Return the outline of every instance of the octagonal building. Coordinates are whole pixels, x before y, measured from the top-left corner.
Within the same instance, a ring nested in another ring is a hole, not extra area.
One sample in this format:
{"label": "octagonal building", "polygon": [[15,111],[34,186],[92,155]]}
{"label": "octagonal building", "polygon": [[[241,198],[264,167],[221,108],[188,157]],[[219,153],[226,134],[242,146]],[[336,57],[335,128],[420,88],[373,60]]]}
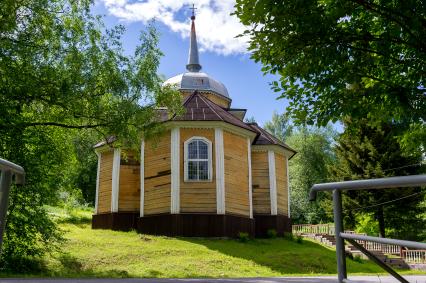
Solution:
{"label": "octagonal building", "polygon": [[170,78],[163,84],[177,86],[183,97],[184,115],[163,119],[167,129],[163,135],[155,139],[142,141],[140,161],[136,159],[134,153],[115,147],[113,141],[98,143],[95,147],[98,159],[95,212],[92,219],[92,228],[99,229],[128,230],[135,229],[141,233],[174,236],[235,237],[242,231],[253,236],[266,236],[268,230],[273,229],[279,234],[291,231],[288,167],[288,162],[296,152],[255,123],[244,123],[245,109],[231,108],[231,99],[225,85],[201,71],[195,29],[195,17],[192,16],[189,57],[185,73]]}

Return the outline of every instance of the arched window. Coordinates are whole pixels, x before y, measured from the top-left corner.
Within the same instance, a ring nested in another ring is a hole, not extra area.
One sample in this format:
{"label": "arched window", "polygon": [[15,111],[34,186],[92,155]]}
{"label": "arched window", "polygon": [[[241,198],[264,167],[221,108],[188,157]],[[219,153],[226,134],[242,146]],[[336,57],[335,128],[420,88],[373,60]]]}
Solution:
{"label": "arched window", "polygon": [[211,142],[203,137],[193,137],[186,141],[184,150],[185,160],[184,170],[185,172],[185,181],[206,181],[211,180],[212,172],[212,157],[211,159],[212,153]]}

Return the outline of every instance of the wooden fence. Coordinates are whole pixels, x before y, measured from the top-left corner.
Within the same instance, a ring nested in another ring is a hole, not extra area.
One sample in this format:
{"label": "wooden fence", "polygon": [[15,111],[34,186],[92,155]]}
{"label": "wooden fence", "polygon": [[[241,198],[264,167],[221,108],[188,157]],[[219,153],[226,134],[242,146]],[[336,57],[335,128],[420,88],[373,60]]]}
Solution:
{"label": "wooden fence", "polygon": [[299,224],[297,225],[293,225],[292,228],[292,232],[299,235],[302,234],[316,234],[331,235],[335,235],[334,224],[319,224],[315,225],[309,224]]}
{"label": "wooden fence", "polygon": [[[405,262],[410,263],[419,263],[426,264],[426,250],[411,250],[395,245],[384,244],[368,241],[356,241],[364,246],[367,250],[372,251],[379,251],[384,254],[395,255],[399,256],[404,259]],[[330,235],[334,236],[335,234],[334,224],[318,224],[314,225],[310,224],[300,224],[292,226],[292,232],[297,235]],[[356,234],[356,231],[344,231],[347,233]]]}
{"label": "wooden fence", "polygon": [[403,249],[402,252],[402,257],[406,262],[411,263],[420,263],[425,264],[426,262],[426,250],[411,250]]}

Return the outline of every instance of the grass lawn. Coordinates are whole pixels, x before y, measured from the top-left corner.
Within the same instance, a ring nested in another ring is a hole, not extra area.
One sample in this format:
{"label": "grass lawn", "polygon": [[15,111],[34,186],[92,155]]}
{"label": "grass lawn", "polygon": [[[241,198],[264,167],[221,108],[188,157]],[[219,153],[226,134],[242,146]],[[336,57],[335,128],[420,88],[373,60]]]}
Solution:
{"label": "grass lawn", "polygon": [[[29,276],[79,277],[170,277],[174,278],[197,277],[254,277],[332,274],[336,273],[335,254],[332,250],[310,241],[297,242],[282,238],[272,239],[261,239],[251,240],[245,243],[229,239],[176,238],[157,236],[140,235],[135,232],[120,232],[105,230],[91,230],[90,225],[90,212],[80,212],[60,221],[60,227],[64,230],[67,241],[63,244],[62,251],[46,256],[43,272]],[[367,261],[358,262],[348,259],[348,272],[361,274],[382,272],[379,267]],[[23,276],[18,274],[2,274],[6,276]]]}

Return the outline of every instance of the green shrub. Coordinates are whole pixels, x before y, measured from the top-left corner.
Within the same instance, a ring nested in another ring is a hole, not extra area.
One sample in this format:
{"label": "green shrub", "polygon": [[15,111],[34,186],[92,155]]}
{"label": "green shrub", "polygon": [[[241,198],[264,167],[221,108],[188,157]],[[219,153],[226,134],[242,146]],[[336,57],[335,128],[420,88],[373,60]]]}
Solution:
{"label": "green shrub", "polygon": [[288,240],[293,241],[295,240],[295,238],[294,234],[286,232],[284,234],[284,238]]}
{"label": "green shrub", "polygon": [[352,260],[359,263],[363,263],[363,261],[360,255],[356,255],[354,256],[353,256]]}
{"label": "green shrub", "polygon": [[277,236],[277,231],[274,229],[268,229],[267,232],[267,237],[270,238],[276,238]]}
{"label": "green shrub", "polygon": [[303,242],[303,237],[299,235],[298,235],[296,239],[296,241],[298,244],[302,244]]}
{"label": "green shrub", "polygon": [[244,243],[249,241],[250,237],[248,233],[244,232],[239,232],[238,235],[238,239],[239,241]]}

